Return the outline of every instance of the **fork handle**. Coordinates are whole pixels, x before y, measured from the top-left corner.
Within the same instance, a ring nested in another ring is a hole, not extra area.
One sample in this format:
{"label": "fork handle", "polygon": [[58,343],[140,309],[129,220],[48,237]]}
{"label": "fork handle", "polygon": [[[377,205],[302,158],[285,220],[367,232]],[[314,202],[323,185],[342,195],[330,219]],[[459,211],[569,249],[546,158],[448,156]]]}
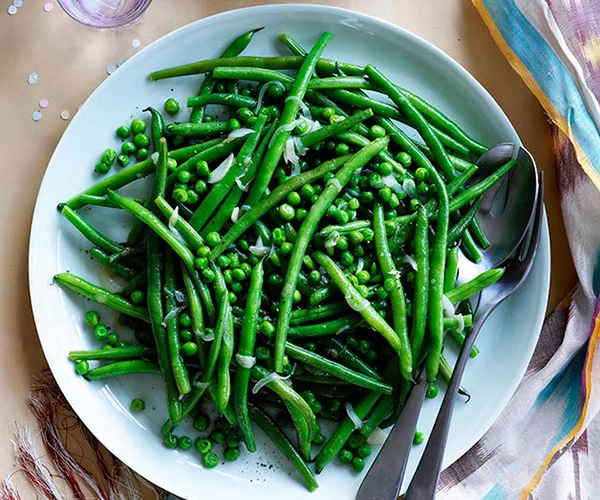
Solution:
{"label": "fork handle", "polygon": [[427,388],[427,382],[423,369],[416,384],[412,389],[406,403],[385,443],[369,471],[363,480],[354,500],[397,500],[413,440],[416,426]]}
{"label": "fork handle", "polygon": [[449,384],[445,393],[444,399],[425,449],[413,478],[404,496],[404,500],[434,500],[445,450],[454,407],[462,377],[473,346],[478,333],[490,313],[481,315],[473,326],[471,333],[467,335],[463,344]]}

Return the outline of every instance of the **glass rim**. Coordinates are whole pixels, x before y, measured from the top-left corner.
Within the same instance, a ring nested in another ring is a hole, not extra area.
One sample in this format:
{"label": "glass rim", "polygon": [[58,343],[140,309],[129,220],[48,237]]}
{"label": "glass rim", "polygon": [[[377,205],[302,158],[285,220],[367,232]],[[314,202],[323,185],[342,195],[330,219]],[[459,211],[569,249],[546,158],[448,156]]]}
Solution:
{"label": "glass rim", "polygon": [[72,19],[82,24],[93,28],[108,29],[122,28],[130,25],[137,21],[150,5],[153,0],[138,0],[138,4],[130,11],[120,16],[112,17],[111,18],[102,16],[99,18],[110,22],[103,24],[92,21],[94,18],[93,14],[89,16],[85,16],[81,15],[73,8],[74,4],[73,0],[57,0],[57,2],[64,12]]}

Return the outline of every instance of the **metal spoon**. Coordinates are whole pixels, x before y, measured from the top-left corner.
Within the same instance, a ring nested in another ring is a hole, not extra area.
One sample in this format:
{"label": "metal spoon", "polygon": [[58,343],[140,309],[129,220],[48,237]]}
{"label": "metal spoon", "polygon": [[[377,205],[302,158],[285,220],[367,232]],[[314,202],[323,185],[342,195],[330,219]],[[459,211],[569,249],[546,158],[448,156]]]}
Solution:
{"label": "metal spoon", "polygon": [[425,450],[410,484],[404,496],[404,500],[434,500],[448,436],[453,410],[460,381],[468,360],[470,351],[481,328],[490,315],[503,301],[514,293],[523,283],[531,270],[538,246],[541,229],[543,212],[543,171],[539,175],[539,195],[537,200],[530,232],[530,240],[523,239],[513,256],[505,262],[505,272],[501,279],[491,286],[483,290],[481,294],[479,308],[471,333],[466,338],[463,344],[442,404],[431,433]]}
{"label": "metal spoon", "polygon": [[[525,149],[519,148],[518,163],[509,173],[510,177],[491,188],[484,196],[478,214],[478,220],[492,243],[490,249],[484,253],[484,258],[480,264],[474,264],[467,260],[461,261],[460,272],[468,277],[477,275],[483,270],[494,267],[506,260],[525,234],[531,217],[522,217],[533,211],[537,194],[537,181],[533,159]],[[428,383],[423,373],[418,373],[416,382],[399,417],[373,465],[365,477],[357,493],[356,500],[395,500],[399,495],[403,477],[412,443],[416,426]],[[481,156],[477,163],[481,175],[488,175],[513,158],[515,145],[511,143],[502,143],[493,147]],[[502,196],[510,203],[505,204],[502,215],[497,218],[499,201],[493,202]],[[501,242],[502,238],[510,238],[513,243],[508,252]],[[508,192],[503,191],[505,181],[510,185]],[[502,232],[495,230],[500,224],[503,228]],[[510,222],[505,220],[505,213],[509,216]]]}

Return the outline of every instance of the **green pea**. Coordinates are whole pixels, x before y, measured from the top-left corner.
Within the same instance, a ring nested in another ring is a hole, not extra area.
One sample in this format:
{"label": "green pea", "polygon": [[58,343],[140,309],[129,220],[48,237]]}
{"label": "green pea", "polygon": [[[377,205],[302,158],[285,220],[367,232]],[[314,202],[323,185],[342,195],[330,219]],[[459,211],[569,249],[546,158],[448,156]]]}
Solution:
{"label": "green pea", "polygon": [[225,435],[222,431],[218,430],[214,430],[214,431],[210,433],[209,438],[213,443],[218,444],[222,444],[225,440]]}
{"label": "green pea", "polygon": [[125,126],[121,126],[116,129],[116,134],[118,138],[125,139],[130,135],[130,129]]}
{"label": "green pea", "polygon": [[95,339],[99,341],[103,341],[108,337],[109,333],[108,329],[104,324],[98,323],[94,328],[94,335]]}
{"label": "green pea", "polygon": [[395,208],[399,206],[400,204],[399,197],[396,193],[392,193],[389,200],[388,199],[388,203],[391,208]]}
{"label": "green pea", "polygon": [[372,451],[371,447],[367,444],[364,444],[357,449],[356,454],[357,456],[361,458],[365,458],[371,455]]}
{"label": "green pea", "polygon": [[125,167],[130,163],[130,159],[128,155],[124,154],[119,154],[116,160],[119,165],[123,167]]}
{"label": "green pea", "polygon": [[232,448],[236,448],[239,444],[239,439],[236,433],[237,432],[229,432],[226,436],[225,443],[227,447]]}
{"label": "green pea", "polygon": [[351,450],[344,448],[338,453],[338,457],[341,463],[344,464],[349,464],[353,461],[354,456]]}
{"label": "green pea", "polygon": [[199,257],[208,257],[211,251],[211,248],[205,244],[198,249],[197,253]]}
{"label": "green pea", "polygon": [[194,444],[197,451],[203,455],[207,453],[211,450],[212,446],[212,444],[209,439],[203,438],[199,438],[197,439],[196,439]]}
{"label": "green pea", "polygon": [[243,292],[244,288],[241,282],[235,282],[230,285],[230,287],[232,292],[236,294],[239,294]]}
{"label": "green pea", "polygon": [[346,155],[350,153],[350,147],[345,143],[339,143],[335,146],[334,151],[336,155],[341,156]]}
{"label": "green pea", "polygon": [[364,469],[365,465],[365,461],[364,459],[359,457],[355,457],[352,461],[352,465],[353,469],[357,472],[361,472]]}
{"label": "green pea", "polygon": [[324,435],[320,433],[316,434],[315,434],[312,439],[312,443],[318,446],[322,445],[324,443],[326,439]]}
{"label": "green pea", "polygon": [[283,282],[283,279],[281,275],[277,274],[271,274],[268,279],[268,282],[270,285],[278,288],[282,286]]}
{"label": "green pea", "polygon": [[336,247],[338,249],[342,251],[343,252],[349,249],[349,242],[348,238],[344,235],[341,235],[337,242]]}
{"label": "green pea", "polygon": [[415,431],[414,437],[413,440],[413,444],[418,445],[424,442],[424,437],[423,433],[419,431]]}
{"label": "green pea", "polygon": [[199,198],[198,194],[193,190],[189,189],[187,191],[188,199],[186,203],[189,205],[193,205],[199,202]]}
{"label": "green pea", "polygon": [[289,242],[285,242],[281,245],[280,252],[281,254],[285,256],[291,254],[291,253],[293,249],[293,244]]}
{"label": "green pea", "polygon": [[279,118],[281,113],[277,105],[271,105],[266,108],[272,120],[278,119]]}
{"label": "green pea", "polygon": [[89,370],[89,365],[88,361],[84,360],[80,361],[78,361],[75,365],[75,369],[77,373],[81,375],[85,375]]}
{"label": "green pea", "polygon": [[430,399],[434,399],[438,394],[439,390],[437,385],[433,383],[429,383],[427,389],[426,393],[426,397]]}
{"label": "green pea", "polygon": [[183,328],[179,330],[179,335],[182,342],[187,342],[192,340],[193,336],[192,337],[192,332],[188,329]]}
{"label": "green pea", "polygon": [[260,346],[255,349],[255,355],[257,359],[263,361],[267,360],[270,356],[270,351],[268,347]]}
{"label": "green pea", "polygon": [[417,194],[421,195],[425,195],[429,193],[430,187],[425,182],[421,182],[416,186]]}
{"label": "green pea", "polygon": [[298,303],[301,301],[302,297],[302,296],[299,290],[296,289],[294,292],[293,297],[293,301],[294,303]]}
{"label": "green pea", "polygon": [[195,356],[198,352],[198,345],[194,342],[190,341],[183,344],[180,349],[181,354],[186,357],[191,357]]}
{"label": "green pea", "polygon": [[[193,422],[193,426],[197,431],[202,432],[206,431],[209,426],[209,421],[207,415],[199,414],[194,417]],[[209,445],[208,449],[202,452],[203,453],[210,450],[210,441],[205,440]],[[197,445],[199,440],[196,440],[196,447]]]}
{"label": "green pea", "polygon": [[275,332],[275,326],[271,321],[265,320],[261,323],[260,328],[260,332],[264,335],[269,338],[273,337],[273,336]]}
{"label": "green pea", "polygon": [[188,195],[186,190],[181,188],[178,188],[173,190],[172,196],[174,200],[180,203],[186,203],[188,199]]}
{"label": "green pea", "polygon": [[208,258],[204,257],[199,257],[194,260],[194,265],[197,269],[202,270],[207,268],[208,266]]}
{"label": "green pea", "polygon": [[178,447],[182,449],[183,450],[187,450],[191,449],[193,443],[191,438],[187,436],[182,436],[178,438]]}
{"label": "green pea", "polygon": [[332,117],[335,113],[335,109],[331,107],[326,107],[322,109],[321,115],[322,117],[327,120]]}
{"label": "green pea", "polygon": [[228,128],[230,131],[234,131],[240,129],[241,127],[239,120],[233,118],[229,120],[228,124]]}
{"label": "green pea", "polygon": [[365,439],[363,435],[359,433],[355,432],[349,437],[348,442],[348,446],[353,449],[355,449],[359,447],[364,443]]}
{"label": "green pea", "polygon": [[360,353],[367,353],[371,346],[369,342],[366,340],[360,340],[358,344],[358,349]]}
{"label": "green pea", "polygon": [[213,231],[213,232],[208,233],[205,239],[206,244],[210,247],[214,247],[220,242],[221,238],[218,232]]}
{"label": "green pea", "polygon": [[288,194],[287,199],[288,203],[293,206],[297,206],[301,204],[301,196],[298,192],[294,191],[293,191]]}
{"label": "green pea", "polygon": [[182,171],[177,174],[177,178],[180,183],[185,184],[189,183],[191,178],[191,173],[187,171]]}
{"label": "green pea", "polygon": [[163,107],[166,112],[172,115],[177,114],[180,110],[180,105],[178,101],[173,98],[168,98],[164,103]]}
{"label": "green pea", "polygon": [[203,462],[206,468],[213,468],[217,466],[219,462],[219,459],[217,455],[213,452],[207,452],[203,457]]}
{"label": "green pea", "polygon": [[395,158],[400,164],[406,168],[410,166],[412,162],[412,158],[411,155],[405,152],[399,152],[396,156]]}
{"label": "green pea", "polygon": [[179,315],[179,324],[184,327],[188,328],[192,325],[192,321],[191,316],[187,313],[184,312]]}
{"label": "green pea", "polygon": [[169,171],[174,171],[177,167],[178,166],[177,161],[171,158],[170,157],[167,161],[167,167]]}
{"label": "green pea", "polygon": [[393,165],[389,162],[386,161],[379,164],[378,169],[379,173],[383,176],[387,176],[392,174],[393,172]]}
{"label": "green pea", "polygon": [[247,276],[246,274],[241,267],[232,270],[232,278],[236,281],[243,281]]}
{"label": "green pea", "polygon": [[109,172],[110,168],[112,168],[108,165],[102,162],[98,162],[95,166],[94,169],[96,173],[103,175]]}
{"label": "green pea", "polygon": [[137,150],[137,148],[134,142],[130,141],[123,143],[121,147],[121,153],[125,155],[129,155],[134,154]]}
{"label": "green pea", "polygon": [[93,311],[89,311],[85,314],[84,319],[85,324],[91,327],[96,327],[99,323],[100,317],[98,312],[91,310]]}
{"label": "green pea", "polygon": [[138,150],[136,154],[136,160],[138,161],[142,161],[148,158],[149,154],[149,152],[147,148],[143,148],[143,147],[139,149]]}
{"label": "green pea", "polygon": [[360,295],[365,298],[368,298],[370,293],[369,288],[365,285],[358,285],[356,288]]}
{"label": "green pea", "polygon": [[308,184],[304,184],[300,190],[300,195],[306,199],[311,199],[315,194],[315,190],[312,185]]}
{"label": "green pea", "polygon": [[141,133],[139,133],[134,136],[133,141],[133,142],[137,148],[146,148],[148,147],[150,143],[150,139],[148,135]]}
{"label": "green pea", "polygon": [[145,294],[143,291],[139,290],[134,290],[131,294],[130,296],[131,300],[134,304],[141,304],[145,299]]}
{"label": "green pea", "polygon": [[360,193],[359,198],[360,202],[367,205],[373,203],[374,197],[373,193],[370,191],[364,191]]}
{"label": "green pea", "polygon": [[170,449],[176,449],[178,445],[178,441],[177,437],[171,434],[165,436],[163,441],[165,446]]}
{"label": "green pea", "polygon": [[311,283],[316,285],[317,284],[321,281],[321,273],[317,270],[312,270],[309,275],[308,278]]}
{"label": "green pea", "polygon": [[295,211],[294,208],[289,204],[285,203],[281,205],[280,205],[278,209],[279,215],[281,219],[287,222],[293,220],[295,215]]}
{"label": "green pea", "polygon": [[239,120],[243,122],[247,122],[246,121],[254,116],[254,114],[250,109],[246,107],[242,107],[237,110],[236,115]]}
{"label": "green pea", "polygon": [[216,277],[214,272],[209,268],[207,268],[202,271],[202,277],[204,282],[206,283],[210,283],[214,281]]}
{"label": "green pea", "polygon": [[143,120],[139,119],[134,119],[131,123],[130,127],[131,131],[134,135],[145,132],[146,124]]}
{"label": "green pea", "polygon": [[164,438],[172,434],[173,427],[170,420],[167,420],[161,427],[161,434]]}
{"label": "green pea", "polygon": [[369,132],[370,136],[375,139],[384,137],[386,134],[386,132],[384,128],[378,125],[374,125],[370,127]]}
{"label": "green pea", "polygon": [[286,241],[286,236],[285,231],[281,228],[278,227],[273,230],[272,235],[272,240],[275,245],[280,246]]}
{"label": "green pea", "polygon": [[226,461],[232,462],[238,459],[240,454],[239,449],[240,448],[234,447],[230,447],[225,450],[223,455]]}
{"label": "green pea", "polygon": [[308,212],[306,209],[302,208],[297,208],[296,211],[295,215],[295,219],[299,222],[301,222],[305,219],[308,214]]}
{"label": "green pea", "polygon": [[223,254],[222,254],[217,257],[216,261],[220,268],[226,268],[230,267],[231,263],[231,259],[225,255]]}
{"label": "green pea", "polygon": [[208,189],[207,183],[203,180],[199,179],[196,183],[194,187],[196,192],[199,194],[204,194]]}
{"label": "green pea", "polygon": [[233,282],[233,278],[230,269],[226,269],[223,273],[223,275],[225,282],[229,285],[231,285]]}
{"label": "green pea", "polygon": [[113,164],[117,157],[117,152],[113,149],[111,148],[107,148],[102,154],[101,158],[101,162],[109,166]]}
{"label": "green pea", "polygon": [[119,341],[119,337],[117,333],[113,332],[111,333],[109,333],[106,338],[107,343],[113,346],[116,346]]}
{"label": "green pea", "polygon": [[345,251],[341,254],[340,260],[340,264],[341,262],[342,266],[347,267],[353,264],[354,262],[354,257],[351,252]]}

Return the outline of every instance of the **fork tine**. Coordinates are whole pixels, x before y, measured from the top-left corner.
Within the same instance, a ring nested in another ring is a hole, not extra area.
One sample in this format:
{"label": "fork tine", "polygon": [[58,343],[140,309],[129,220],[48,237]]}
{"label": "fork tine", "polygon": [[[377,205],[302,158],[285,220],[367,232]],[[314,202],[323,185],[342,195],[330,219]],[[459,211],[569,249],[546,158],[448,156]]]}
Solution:
{"label": "fork tine", "polygon": [[[535,255],[538,245],[541,232],[543,213],[544,180],[544,173],[539,171],[538,178],[539,178],[538,189],[535,212],[532,222],[530,233],[529,243],[527,247],[525,255],[519,260],[527,266],[530,265]],[[527,237],[522,243],[522,245],[527,245]],[[524,248],[523,247],[519,253],[521,255]]]}

